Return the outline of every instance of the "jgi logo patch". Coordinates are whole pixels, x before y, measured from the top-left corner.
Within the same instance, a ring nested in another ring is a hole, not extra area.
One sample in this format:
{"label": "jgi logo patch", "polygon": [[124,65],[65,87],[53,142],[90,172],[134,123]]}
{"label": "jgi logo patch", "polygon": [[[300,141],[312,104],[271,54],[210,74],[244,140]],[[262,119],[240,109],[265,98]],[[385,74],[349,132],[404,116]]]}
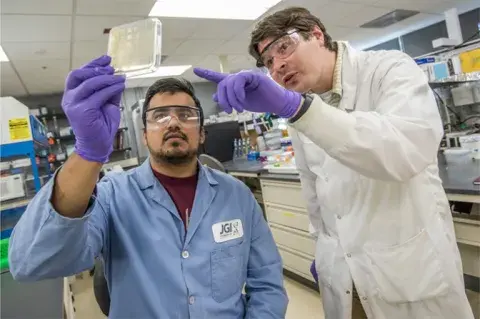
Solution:
{"label": "jgi logo patch", "polygon": [[234,239],[243,237],[243,230],[242,221],[239,219],[223,222],[212,225],[212,229],[215,241],[215,242],[219,243]]}

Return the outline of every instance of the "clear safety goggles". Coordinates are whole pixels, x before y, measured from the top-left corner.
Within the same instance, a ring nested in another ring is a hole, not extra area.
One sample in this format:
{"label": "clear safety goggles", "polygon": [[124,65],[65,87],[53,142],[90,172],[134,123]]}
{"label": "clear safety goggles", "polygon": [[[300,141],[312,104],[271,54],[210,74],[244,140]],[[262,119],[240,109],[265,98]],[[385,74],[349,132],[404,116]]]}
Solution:
{"label": "clear safety goggles", "polygon": [[266,67],[270,71],[272,70],[274,63],[274,59],[283,59],[287,58],[295,51],[298,46],[300,42],[300,36],[297,30],[294,29],[289,31],[285,34],[277,38],[267,45],[261,53],[257,61],[257,67]]}
{"label": "clear safety goggles", "polygon": [[168,126],[171,120],[174,119],[184,128],[188,128],[199,127],[200,123],[200,111],[198,108],[186,106],[164,106],[160,107],[156,107],[148,109],[145,114],[146,124],[146,129],[151,130],[159,130]]}

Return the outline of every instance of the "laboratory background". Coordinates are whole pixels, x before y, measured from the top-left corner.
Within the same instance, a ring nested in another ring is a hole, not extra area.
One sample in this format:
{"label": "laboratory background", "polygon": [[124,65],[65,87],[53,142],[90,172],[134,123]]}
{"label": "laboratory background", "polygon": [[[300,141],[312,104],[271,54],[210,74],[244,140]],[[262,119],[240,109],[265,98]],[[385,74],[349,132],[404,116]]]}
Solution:
{"label": "laboratory background", "polygon": [[89,271],[75,276],[30,283],[17,283],[9,272],[7,252],[10,233],[31,199],[73,152],[75,137],[61,108],[62,93],[68,72],[107,52],[110,28],[156,16],[161,22],[161,65],[155,72],[127,79],[127,87],[121,99],[121,120],[109,162],[103,165],[103,173],[133,169],[144,161],[148,152],[142,141],[141,110],[146,91],[157,79],[168,76],[183,77],[192,82],[205,114],[206,140],[202,148],[201,163],[229,174],[241,180],[250,188],[261,207],[272,232],[284,263],[285,284],[290,301],[287,312],[287,319],[323,318],[321,298],[310,271],[315,249],[314,239],[309,235],[309,222],[286,122],[273,114],[241,113],[225,114],[211,98],[217,86],[194,75],[193,67],[197,66],[227,73],[245,70],[266,71],[255,67],[255,60],[248,55],[249,36],[257,20],[273,12],[292,6],[303,6],[319,17],[334,40],[345,40],[359,50],[401,50],[412,57],[427,76],[436,98],[445,133],[438,152],[439,172],[451,206],[458,246],[461,254],[467,295],[476,318],[480,318],[480,0],[258,0],[252,1],[190,0],[2,0],[0,9],[1,113],[0,177],[1,185],[1,265],[0,318],[48,318],[89,319],[104,318],[94,295],[94,278]]}

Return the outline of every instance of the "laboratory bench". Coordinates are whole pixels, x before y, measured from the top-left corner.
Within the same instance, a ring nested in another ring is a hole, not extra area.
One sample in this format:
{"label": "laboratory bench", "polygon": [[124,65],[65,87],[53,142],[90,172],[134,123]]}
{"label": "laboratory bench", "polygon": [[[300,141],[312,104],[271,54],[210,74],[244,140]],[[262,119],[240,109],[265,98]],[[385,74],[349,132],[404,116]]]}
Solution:
{"label": "laboratory bench", "polygon": [[[73,295],[71,289],[71,285],[75,280],[75,276],[38,281],[39,282],[22,283],[15,281],[8,269],[3,269],[0,274],[1,291],[0,298],[0,318],[16,318],[20,319],[27,318],[53,318],[57,319],[64,318],[74,318]],[[26,197],[8,200],[1,202],[2,224],[2,239],[10,237],[11,229],[9,226],[4,230],[7,219],[7,214],[12,216],[7,220],[10,224],[12,218],[18,220],[33,196]],[[106,172],[116,166],[121,166],[125,171],[138,166],[139,162],[137,157],[127,159],[104,164],[103,169]]]}
{"label": "laboratory bench", "polygon": [[[282,174],[270,173],[262,168],[260,163],[241,159],[223,163],[228,173],[250,184],[258,183],[261,190],[255,190],[254,194],[261,204],[284,263],[284,267],[287,273],[292,273],[303,281],[312,281],[310,266],[315,254],[315,243],[309,232],[309,222],[306,205],[301,189],[299,174]],[[480,293],[480,185],[474,185],[473,181],[480,176],[480,162],[471,160],[459,162],[446,161],[439,159],[439,174],[442,180],[445,191],[453,209],[452,213],[457,241],[462,258],[466,285],[470,289]],[[457,212],[457,207],[462,213]],[[464,212],[468,209],[468,214]]]}
{"label": "laboratory bench", "polygon": [[[315,243],[308,230],[309,222],[305,203],[301,190],[300,179],[297,174],[280,174],[270,173],[264,170],[261,163],[244,160],[236,160],[223,163],[228,173],[240,179],[249,185],[255,197],[262,207],[282,257],[286,274],[308,286],[315,288],[310,272],[310,266],[315,254]],[[467,288],[479,292],[480,262],[480,185],[473,185],[473,180],[480,175],[479,162],[443,162],[439,161],[439,171],[449,200],[455,203],[473,203],[476,209],[474,214],[452,213],[458,243],[462,258]],[[41,314],[50,318],[74,318],[74,310],[70,285],[75,280],[75,276],[32,283],[15,283],[8,270],[1,273],[2,291],[2,303],[1,317],[10,318],[28,318],[31,313]],[[31,198],[2,202],[2,211],[8,209],[18,209],[26,206]],[[144,160],[135,158],[105,165],[106,170],[117,164],[127,170],[136,166]],[[43,296],[33,298],[33,294]],[[25,308],[22,304],[30,305]]]}
{"label": "laboratory bench", "polygon": [[[63,279],[61,278],[25,283],[15,281],[7,267],[0,272],[0,289],[2,293],[0,295],[0,318],[10,318],[14,319],[31,318],[57,318],[59,319],[64,317],[64,294]],[[24,211],[32,197],[25,198],[8,200],[1,203],[2,223],[2,238],[10,238],[12,223],[12,219],[18,220],[19,217]],[[2,251],[2,255],[7,253]],[[9,224],[10,226],[4,225]]]}

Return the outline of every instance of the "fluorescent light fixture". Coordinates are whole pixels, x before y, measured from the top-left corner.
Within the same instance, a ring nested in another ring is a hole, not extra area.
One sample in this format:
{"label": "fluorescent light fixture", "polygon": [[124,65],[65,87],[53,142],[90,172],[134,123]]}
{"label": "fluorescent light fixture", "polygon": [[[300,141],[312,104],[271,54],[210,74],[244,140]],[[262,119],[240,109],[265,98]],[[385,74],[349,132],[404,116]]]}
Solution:
{"label": "fluorescent light fixture", "polygon": [[154,5],[150,12],[149,16],[158,17],[192,18],[215,19],[248,20],[254,20],[258,18],[268,10],[280,2],[282,0],[247,0],[239,1],[211,0],[158,0]]}
{"label": "fluorescent light fixture", "polygon": [[2,47],[0,45],[0,62],[8,62],[9,60],[4,51]]}
{"label": "fluorescent light fixture", "polygon": [[179,76],[192,67],[192,65],[180,65],[178,66],[164,66],[160,67],[154,72],[131,77],[128,79],[136,79],[151,78],[162,77],[175,76]]}

